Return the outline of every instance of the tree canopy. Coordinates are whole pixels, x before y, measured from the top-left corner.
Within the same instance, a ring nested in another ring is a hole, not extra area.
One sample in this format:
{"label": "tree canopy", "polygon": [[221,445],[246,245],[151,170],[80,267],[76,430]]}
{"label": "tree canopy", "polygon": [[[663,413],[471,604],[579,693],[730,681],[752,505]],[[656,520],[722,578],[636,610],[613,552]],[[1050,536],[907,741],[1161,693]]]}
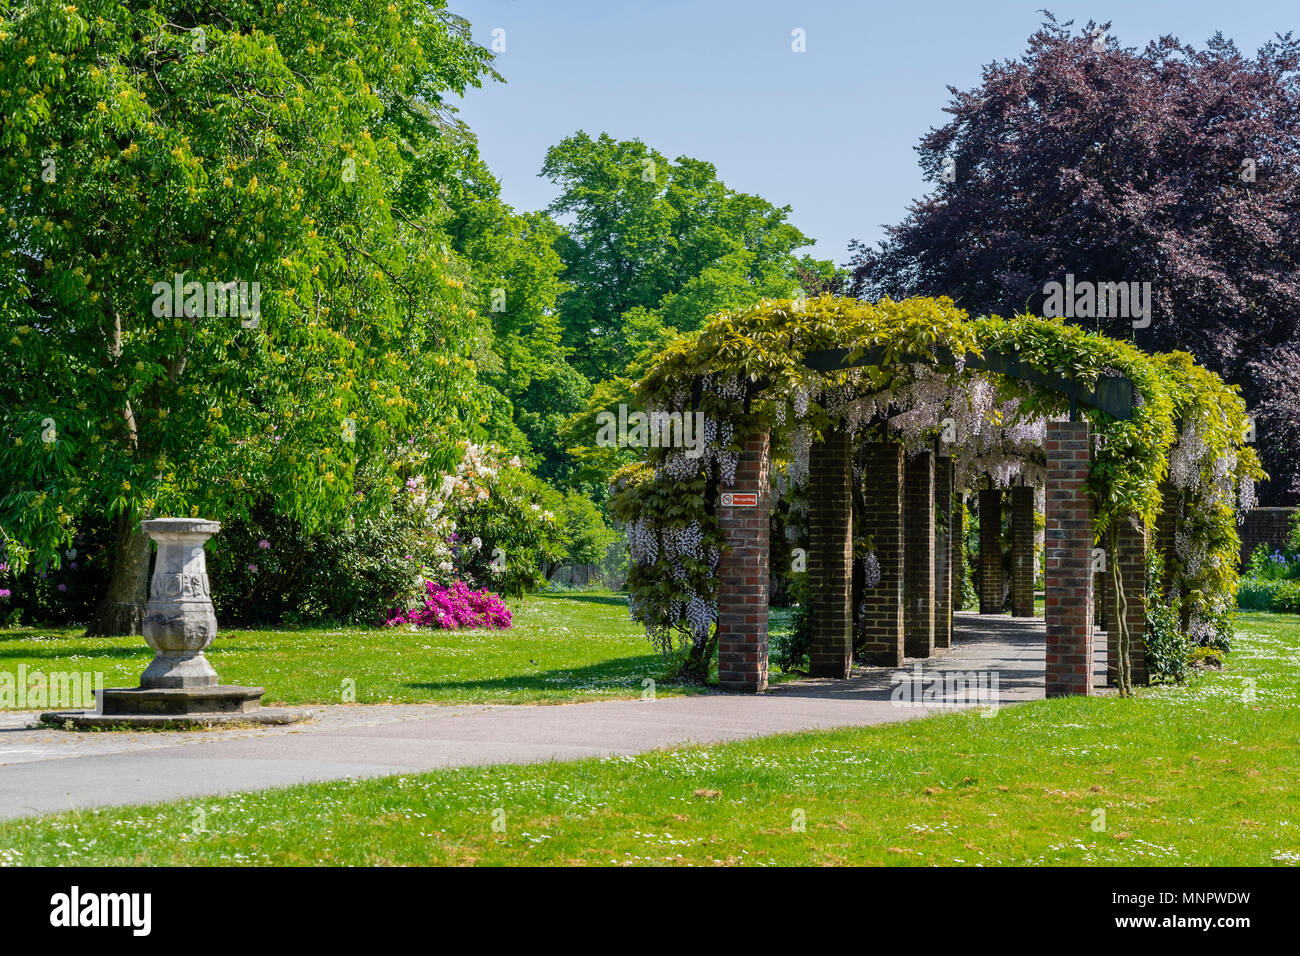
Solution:
{"label": "tree canopy", "polygon": [[[475,365],[491,334],[464,296],[466,273],[440,228],[440,184],[425,173],[447,141],[463,136],[442,101],[490,73],[489,56],[438,2],[247,3],[205,6],[91,0],[78,6],[48,2],[8,5],[0,25],[1,256],[0,305],[11,318],[11,332],[0,345],[9,374],[0,381],[0,467],[8,478],[0,504],[7,553],[20,567],[30,559],[55,560],[81,514],[116,517],[121,540],[103,626],[115,629],[138,610],[146,543],[133,529],[142,515],[238,514],[255,488],[307,524],[328,522],[395,487],[393,473],[380,467],[363,482],[356,464],[399,458],[414,443],[434,453],[483,430],[486,400]],[[222,300],[228,283],[241,284],[243,300]]]}
{"label": "tree canopy", "polygon": [[787,221],[789,206],[777,207],[762,198],[732,190],[719,180],[713,164],[683,156],[673,161],[639,140],[624,141],[578,132],[548,150],[542,173],[562,190],[549,209],[568,228],[558,246],[569,286],[558,301],[565,342],[573,351],[575,367],[594,382],[625,372],[635,358],[665,341],[663,334],[695,330],[712,312],[757,303],[762,297],[789,296],[798,290],[796,250],[812,242]]}
{"label": "tree canopy", "polygon": [[1151,283],[1150,325],[1136,329],[1124,315],[1074,320],[1152,351],[1183,349],[1242,389],[1259,418],[1260,447],[1273,478],[1266,494],[1300,491],[1300,464],[1292,453],[1300,405],[1288,387],[1300,334],[1300,127],[1300,41],[1282,35],[1249,58],[1219,34],[1200,49],[1166,36],[1135,50],[1109,35],[1109,23],[1076,29],[1049,16],[1018,60],[991,63],[972,90],[951,89],[950,122],[929,131],[917,148],[922,169],[936,185],[875,248],[854,244],[852,293],[862,296],[948,295],[969,311],[1007,314],[1042,308],[1045,284],[1071,275],[1095,283],[1134,281]]}

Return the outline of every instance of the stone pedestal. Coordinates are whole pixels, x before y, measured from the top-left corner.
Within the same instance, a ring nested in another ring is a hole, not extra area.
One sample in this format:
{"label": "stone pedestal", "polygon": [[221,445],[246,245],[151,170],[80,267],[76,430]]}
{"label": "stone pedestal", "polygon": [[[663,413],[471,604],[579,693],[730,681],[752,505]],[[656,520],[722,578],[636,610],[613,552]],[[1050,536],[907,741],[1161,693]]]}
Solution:
{"label": "stone pedestal", "polygon": [[204,542],[220,530],[219,522],[202,519],[163,518],[141,522],[141,528],[157,543],[158,552],[143,624],[144,638],[156,654],[142,675],[139,688],[112,688],[101,691],[96,712],[60,712],[41,714],[44,722],[72,727],[207,726],[225,723],[292,723],[311,716],[311,712],[261,709],[262,688],[219,684],[217,674],[204,654],[218,632],[206,569]]}
{"label": "stone pedestal", "polygon": [[139,681],[142,689],[216,687],[217,675],[203,653],[216,636],[217,626],[206,570],[204,542],[221,529],[218,522],[199,519],[166,518],[142,522],[141,527],[157,544],[155,568],[151,581],[151,592],[143,623],[145,641],[157,652]]}

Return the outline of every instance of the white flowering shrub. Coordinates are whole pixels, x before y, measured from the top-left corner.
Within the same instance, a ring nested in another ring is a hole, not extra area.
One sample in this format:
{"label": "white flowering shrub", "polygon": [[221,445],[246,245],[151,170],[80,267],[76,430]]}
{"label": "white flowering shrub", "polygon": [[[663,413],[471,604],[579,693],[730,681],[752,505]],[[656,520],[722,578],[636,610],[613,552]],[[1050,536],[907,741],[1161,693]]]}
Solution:
{"label": "white flowering shrub", "polygon": [[447,491],[443,506],[453,528],[446,538],[452,554],[435,568],[437,577],[449,576],[507,596],[518,596],[544,586],[548,572],[566,556],[570,543],[557,513],[565,507],[561,495],[525,469],[518,458],[506,458],[498,449],[470,445],[454,472],[441,478],[441,487]]}

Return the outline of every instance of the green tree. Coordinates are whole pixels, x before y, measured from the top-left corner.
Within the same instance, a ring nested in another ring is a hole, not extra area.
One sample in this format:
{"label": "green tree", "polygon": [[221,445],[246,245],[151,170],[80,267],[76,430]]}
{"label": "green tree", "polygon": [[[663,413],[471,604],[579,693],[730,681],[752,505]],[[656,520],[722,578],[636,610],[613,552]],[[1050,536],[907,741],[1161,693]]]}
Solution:
{"label": "green tree", "polygon": [[584,407],[592,386],[569,362],[570,350],[564,346],[555,302],[565,287],[561,277],[564,267],[555,248],[562,231],[545,212],[519,214],[499,198],[499,184],[479,158],[473,142],[463,139],[448,146],[458,151],[446,176],[453,184],[445,195],[451,217],[446,227],[455,248],[472,268],[472,293],[476,311],[490,319],[493,331],[493,354],[483,362],[484,379],[508,399],[510,421],[498,423],[492,437],[502,445],[521,454],[544,480],[564,480],[570,468],[557,432],[567,418]]}
{"label": "green tree", "polygon": [[[572,349],[573,363],[592,382],[623,374],[638,351],[667,333],[695,330],[711,312],[749,305],[765,297],[791,297],[798,289],[796,250],[812,242],[787,221],[789,207],[776,207],[761,197],[735,192],[719,180],[714,165],[684,156],[672,162],[639,140],[619,141],[603,133],[596,139],[581,131],[549,149],[541,173],[561,188],[549,210],[568,226],[558,244],[569,288],[561,294],[558,305],[565,346]],[[638,323],[625,321],[634,312]]]}
{"label": "green tree", "polygon": [[[426,173],[436,145],[466,135],[443,100],[491,73],[490,57],[438,0],[295,0],[210,4],[133,0],[35,1],[0,5],[0,231],[0,311],[7,325],[0,346],[0,537],[14,565],[58,560],[78,521],[108,518],[115,523],[116,545],[111,584],[92,624],[92,633],[138,632],[149,556],[139,519],[161,514],[221,517],[242,514],[251,489],[271,496],[286,514],[313,528],[392,500],[396,469],[380,469],[373,484],[358,486],[358,464],[384,459],[399,467],[406,448],[449,455],[453,441],[482,432],[490,400],[476,380],[476,357],[490,344],[489,331],[463,296],[468,271],[439,229],[441,190]],[[243,303],[224,302],[218,285],[240,281],[249,295]]]}
{"label": "green tree", "polygon": [[[558,518],[569,548],[565,560],[573,564],[600,564],[604,562],[611,546],[621,539],[622,535],[609,527],[600,509],[586,496],[577,492],[568,492],[561,503]],[[553,567],[548,570],[548,574],[554,571]]]}

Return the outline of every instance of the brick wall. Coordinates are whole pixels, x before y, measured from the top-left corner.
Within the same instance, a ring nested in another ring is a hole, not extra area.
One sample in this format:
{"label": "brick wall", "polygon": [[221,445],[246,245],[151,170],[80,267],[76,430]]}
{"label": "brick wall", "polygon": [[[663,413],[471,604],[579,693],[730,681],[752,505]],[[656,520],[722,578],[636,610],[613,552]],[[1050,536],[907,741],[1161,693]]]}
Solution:
{"label": "brick wall", "polygon": [[1011,489],[1011,591],[1012,615],[1019,617],[1032,617],[1034,613],[1034,547],[1035,543],[1034,522],[1034,488],[1030,486],[1016,486]]}
{"label": "brick wall", "polygon": [[1259,544],[1264,544],[1271,550],[1284,550],[1292,519],[1297,509],[1293,507],[1260,507],[1249,512],[1239,530],[1241,538],[1241,561],[1243,566],[1248,562],[1251,555]]}
{"label": "brick wall", "polygon": [[1104,615],[1107,637],[1107,679],[1109,686],[1118,686],[1117,663],[1119,659],[1118,636],[1119,605],[1110,562],[1117,562],[1123,582],[1127,611],[1126,616],[1130,637],[1130,658],[1133,684],[1147,684],[1148,678],[1145,651],[1145,627],[1146,623],[1145,602],[1147,532],[1144,528],[1136,527],[1131,520],[1121,519],[1116,528],[1118,540],[1116,555],[1107,554],[1107,571],[1104,577]]}
{"label": "brick wall", "polygon": [[881,575],[878,585],[865,591],[863,600],[864,658],[871,665],[901,667],[904,658],[903,603],[903,485],[904,455],[902,446],[893,442],[877,442],[864,445],[863,495],[866,505],[858,519],[861,527],[860,534],[872,536]]}
{"label": "brick wall", "polygon": [[[753,693],[765,690],[768,684],[768,624],[769,496],[768,489],[770,462],[769,433],[766,424],[761,424],[745,440],[733,485],[719,491],[718,519],[729,550],[724,550],[718,569],[719,606],[717,623],[719,685],[722,690]],[[757,494],[758,507],[734,506],[727,504],[729,494],[751,494]]]}
{"label": "brick wall", "polygon": [[906,657],[932,657],[935,645],[935,524],[934,457],[928,449],[911,456],[904,466],[904,647]]}
{"label": "brick wall", "polygon": [[984,489],[979,491],[979,576],[978,585],[981,614],[1000,614],[1003,608],[1003,577],[1001,525],[1002,491],[998,489]]}
{"label": "brick wall", "polygon": [[951,646],[952,625],[953,565],[953,497],[954,471],[953,460],[946,456],[937,456],[935,460],[934,490],[935,508],[934,560],[935,572],[934,597],[934,643],[936,648],[947,648]]}
{"label": "brick wall", "polygon": [[851,487],[852,480],[850,436],[842,427],[829,427],[821,442],[814,443],[810,451],[810,538],[808,562],[812,632],[810,651],[810,671],[813,676],[843,678],[850,674],[852,659],[852,510]]}
{"label": "brick wall", "polygon": [[1046,498],[1045,567],[1047,584],[1046,601],[1046,692],[1049,697],[1092,693],[1093,682],[1091,605],[1093,601],[1093,576],[1091,570],[1091,551],[1093,539],[1091,498],[1086,489],[1090,452],[1089,424],[1085,422],[1048,422],[1045,445],[1047,473]]}
{"label": "brick wall", "polygon": [[1167,482],[1162,482],[1160,486],[1162,509],[1158,516],[1152,543],[1159,553],[1165,556],[1167,566],[1173,552],[1180,500],[1179,493]]}
{"label": "brick wall", "polygon": [[954,611],[962,608],[964,596],[965,564],[965,526],[964,522],[965,502],[965,493],[958,493],[955,497],[952,515],[952,533],[951,606]]}

